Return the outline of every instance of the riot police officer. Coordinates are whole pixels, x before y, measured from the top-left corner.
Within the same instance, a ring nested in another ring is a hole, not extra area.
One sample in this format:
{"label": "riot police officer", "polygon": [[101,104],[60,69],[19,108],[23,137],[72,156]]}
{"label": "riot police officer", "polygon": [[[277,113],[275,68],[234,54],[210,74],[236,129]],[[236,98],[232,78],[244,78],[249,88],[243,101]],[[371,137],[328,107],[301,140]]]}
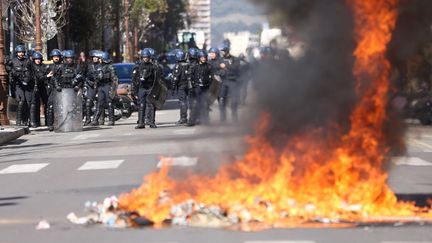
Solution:
{"label": "riot police officer", "polygon": [[48,66],[48,70],[49,72],[47,76],[48,78],[46,85],[47,92],[48,94],[48,98],[46,112],[45,117],[46,115],[46,124],[50,132],[54,130],[53,124],[54,126],[54,101],[55,91],[54,93],[55,86],[54,75],[57,73],[61,66],[62,62],[62,52],[58,49],[53,49],[50,53],[50,59],[51,57],[53,63]]}
{"label": "riot police officer", "polygon": [[18,105],[16,121],[16,126],[28,125],[28,121],[30,108],[33,96],[34,96],[33,91],[34,93],[35,84],[31,76],[31,62],[26,57],[26,48],[22,45],[18,45],[15,50],[16,57],[9,61],[7,65],[7,69],[9,72],[11,85],[15,87],[15,94]]}
{"label": "riot police officer", "polygon": [[[135,129],[141,129],[145,128],[145,119],[146,113],[153,113],[154,106],[148,101],[148,97],[150,93],[151,89],[156,81],[157,77],[157,69],[151,61],[151,52],[147,47],[141,51],[141,56],[142,60],[136,64],[133,70],[132,77],[132,89],[133,95],[138,96],[139,109],[138,112],[138,124]],[[156,128],[154,123],[149,125],[152,128]]]}
{"label": "riot police officer", "polygon": [[195,126],[198,121],[202,121],[203,123],[208,124],[209,120],[209,106],[207,97],[207,93],[209,89],[210,85],[212,81],[212,67],[207,61],[207,53],[204,51],[198,51],[197,55],[199,62],[191,68],[191,78],[192,88],[190,91],[190,102],[191,106],[190,111],[190,116],[187,126]]}
{"label": "riot police officer", "polygon": [[96,50],[92,50],[89,54],[91,58],[91,62],[86,66],[85,75],[84,90],[85,90],[84,94],[85,102],[85,119],[84,126],[89,126],[92,122],[91,117],[92,113],[92,109],[96,95],[97,91],[97,84],[101,77],[101,72],[102,68],[101,61],[101,56],[100,51]]}
{"label": "riot police officer", "polygon": [[189,64],[186,60],[186,54],[182,49],[178,49],[175,54],[177,64],[176,65],[173,72],[173,83],[172,85],[177,92],[179,100],[180,106],[180,120],[175,124],[180,125],[186,125],[188,121],[187,119],[188,115],[188,89],[189,91],[188,84],[189,80],[190,82],[189,69]]}
{"label": "riot police officer", "polygon": [[[152,48],[148,48],[149,52],[150,50],[151,60],[153,64],[154,64],[157,71],[157,75],[156,80],[159,81],[164,81],[162,80],[164,77],[164,69],[163,65],[159,63],[158,59],[156,56],[156,51]],[[157,128],[155,121],[156,113],[156,108],[157,107],[153,106],[153,111],[150,113],[149,111],[146,115],[145,124],[150,126],[152,128]]]}
{"label": "riot police officer", "polygon": [[212,67],[212,71],[213,73],[217,73],[219,71],[220,67],[220,62],[219,57],[220,59],[219,49],[214,47],[213,47],[209,49],[209,58],[208,62]]}
{"label": "riot police officer", "polygon": [[48,90],[48,77],[49,71],[47,66],[43,64],[43,56],[41,52],[35,51],[32,55],[32,75],[35,83],[34,94],[34,98],[31,105],[30,114],[31,127],[36,127],[40,126],[40,102],[41,100],[44,106],[45,122],[46,126],[47,124],[48,115],[47,114],[49,93]]}
{"label": "riot police officer", "polygon": [[250,63],[246,60],[246,56],[244,54],[240,54],[238,58],[240,63],[240,69],[239,67],[240,72],[240,76],[239,81],[240,88],[239,92],[240,98],[239,96],[239,101],[241,105],[246,105],[246,101],[248,93],[248,89],[249,83],[252,77],[250,76],[252,75],[250,67]]}
{"label": "riot police officer", "polygon": [[63,88],[73,88],[76,93],[81,89],[83,85],[84,77],[82,71],[79,66],[75,62],[75,52],[71,50],[66,50],[63,52],[64,62],[57,71],[54,78],[55,82],[56,91],[61,92]]}
{"label": "riot police officer", "polygon": [[228,45],[223,45],[220,49],[221,56],[219,74],[222,79],[222,86],[219,97],[220,120],[223,122],[226,121],[226,108],[229,100],[231,104],[232,116],[233,121],[236,122],[238,119],[238,114],[239,92],[240,87],[238,81],[240,69],[240,63],[238,59],[230,54],[230,49]]}
{"label": "riot police officer", "polygon": [[118,83],[118,79],[113,66],[111,65],[111,61],[108,53],[103,51],[101,61],[102,61],[100,73],[100,79],[97,79],[98,101],[97,104],[98,104],[96,114],[92,125],[97,126],[100,115],[105,112],[105,107],[108,107],[109,126],[114,126],[115,122],[113,100],[116,91],[116,87]]}

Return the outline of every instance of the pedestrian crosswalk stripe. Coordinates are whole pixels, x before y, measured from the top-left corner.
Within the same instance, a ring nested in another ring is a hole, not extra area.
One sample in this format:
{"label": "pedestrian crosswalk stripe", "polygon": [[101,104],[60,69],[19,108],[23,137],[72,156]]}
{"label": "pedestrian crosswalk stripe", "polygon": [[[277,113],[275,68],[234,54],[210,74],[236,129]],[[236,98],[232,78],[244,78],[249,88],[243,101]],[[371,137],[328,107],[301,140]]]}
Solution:
{"label": "pedestrian crosswalk stripe", "polygon": [[188,157],[185,156],[181,157],[175,157],[169,158],[163,161],[162,160],[158,162],[157,167],[160,168],[164,166],[172,166],[189,167],[197,165],[198,161],[198,158],[194,157]]}
{"label": "pedestrian crosswalk stripe", "polygon": [[81,171],[84,170],[98,170],[111,169],[115,169],[119,167],[124,161],[125,160],[110,160],[106,161],[89,161],[84,164],[80,167],[77,169]]}
{"label": "pedestrian crosswalk stripe", "polygon": [[432,241],[383,241],[380,243],[432,243]]}
{"label": "pedestrian crosswalk stripe", "polygon": [[80,135],[79,135],[73,138],[72,140],[84,140],[94,138],[96,138],[100,136],[100,134],[82,134]]}
{"label": "pedestrian crosswalk stripe", "polygon": [[243,243],[315,243],[315,241],[303,241],[299,240],[301,241],[246,241]]}
{"label": "pedestrian crosswalk stripe", "polygon": [[424,160],[420,158],[416,157],[394,157],[393,159],[392,157],[392,162],[397,165],[401,165],[418,166],[432,166],[432,163]]}
{"label": "pedestrian crosswalk stripe", "polygon": [[0,171],[0,174],[9,174],[28,173],[34,173],[39,171],[45,167],[49,165],[49,163],[40,163],[36,164],[18,164],[12,165]]}
{"label": "pedestrian crosswalk stripe", "polygon": [[195,133],[195,129],[176,129],[178,130],[174,130],[173,133],[177,135],[190,135]]}
{"label": "pedestrian crosswalk stripe", "polygon": [[418,139],[412,138],[408,138],[407,141],[408,146],[413,146],[424,152],[432,152],[432,145],[429,144]]}

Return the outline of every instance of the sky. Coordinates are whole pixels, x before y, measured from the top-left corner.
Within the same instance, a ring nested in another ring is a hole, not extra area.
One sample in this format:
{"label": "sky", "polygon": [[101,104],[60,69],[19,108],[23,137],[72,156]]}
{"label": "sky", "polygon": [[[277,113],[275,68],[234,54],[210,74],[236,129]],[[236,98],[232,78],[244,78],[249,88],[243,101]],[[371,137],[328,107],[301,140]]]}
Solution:
{"label": "sky", "polygon": [[247,30],[253,33],[259,33],[263,22],[265,21],[265,16],[261,13],[259,9],[257,8],[247,0],[212,0],[212,45],[216,46],[221,44],[223,40],[223,32],[234,32],[243,31]]}

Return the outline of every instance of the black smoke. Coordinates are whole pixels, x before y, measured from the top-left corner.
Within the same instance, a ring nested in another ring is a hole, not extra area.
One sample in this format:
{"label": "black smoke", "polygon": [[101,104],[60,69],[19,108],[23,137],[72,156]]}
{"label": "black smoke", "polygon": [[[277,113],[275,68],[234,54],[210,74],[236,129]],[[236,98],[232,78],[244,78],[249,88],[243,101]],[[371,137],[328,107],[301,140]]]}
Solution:
{"label": "black smoke", "polygon": [[350,110],[355,102],[354,85],[354,79],[352,75],[352,68],[354,59],[352,53],[355,47],[353,36],[353,20],[352,13],[343,0],[325,1],[315,0],[293,1],[271,0],[269,1],[261,1],[269,11],[274,13],[280,21],[284,21],[284,26],[291,38],[295,38],[306,43],[306,52],[304,58],[293,60],[283,51],[276,51],[271,58],[259,64],[255,74],[254,86],[257,93],[256,111],[264,111],[271,114],[272,120],[267,135],[274,141],[287,141],[280,136],[288,136],[303,130],[330,124],[336,121],[339,124],[348,125]]}
{"label": "black smoke", "polygon": [[[330,133],[334,132],[328,124],[338,124],[349,129],[349,116],[357,98],[354,89],[355,84],[352,72],[354,59],[352,54],[355,47],[353,19],[353,15],[346,0],[323,1],[319,0],[269,0],[265,1],[251,0],[267,10],[271,20],[281,26],[285,37],[304,41],[307,45],[305,57],[299,60],[293,60],[279,50],[274,58],[257,65],[254,84],[257,92],[256,112],[266,111],[271,114],[272,120],[267,135],[273,142],[286,141],[285,137],[302,131],[319,127]],[[397,110],[391,101],[396,95],[402,94],[407,82],[406,75],[407,62],[415,55],[424,54],[425,46],[431,43],[432,1],[426,0],[399,0],[398,19],[389,48],[388,57],[393,66],[392,79],[394,86],[389,96],[388,118],[384,130],[387,135],[389,145],[395,148],[394,151],[401,151],[406,126],[403,121],[404,110]],[[428,65],[429,65],[428,82],[432,83],[430,79],[432,75],[432,54],[429,54]]]}

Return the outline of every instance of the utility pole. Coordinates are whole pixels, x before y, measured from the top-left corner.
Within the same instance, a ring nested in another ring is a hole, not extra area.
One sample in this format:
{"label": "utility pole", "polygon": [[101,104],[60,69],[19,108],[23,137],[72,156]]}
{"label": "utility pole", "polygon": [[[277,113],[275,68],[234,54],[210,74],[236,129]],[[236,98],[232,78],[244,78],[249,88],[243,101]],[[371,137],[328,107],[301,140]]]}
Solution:
{"label": "utility pole", "polygon": [[125,47],[124,54],[126,63],[127,62],[131,62],[130,57],[130,49],[129,30],[129,0],[125,0],[124,4],[125,12]]}
{"label": "utility pole", "polygon": [[8,75],[5,68],[4,61],[4,32],[3,30],[2,1],[0,1],[0,125],[5,126],[5,125],[9,125],[9,120],[7,116],[7,99],[8,99],[7,95],[8,91],[7,89],[8,85]]}
{"label": "utility pole", "polygon": [[41,0],[35,0],[35,40],[35,51],[37,51],[41,52],[42,50],[41,31],[41,10],[40,6],[41,4]]}
{"label": "utility pole", "polygon": [[134,40],[133,51],[133,55],[132,53],[134,60],[138,55],[138,30],[137,23],[135,23],[134,28]]}
{"label": "utility pole", "polygon": [[120,50],[121,42],[122,42],[121,39],[120,28],[121,30],[120,21],[120,12],[121,14],[120,6],[121,8],[120,1],[122,0],[114,0],[115,8],[115,50],[115,56],[116,62],[120,62],[121,58]]}

